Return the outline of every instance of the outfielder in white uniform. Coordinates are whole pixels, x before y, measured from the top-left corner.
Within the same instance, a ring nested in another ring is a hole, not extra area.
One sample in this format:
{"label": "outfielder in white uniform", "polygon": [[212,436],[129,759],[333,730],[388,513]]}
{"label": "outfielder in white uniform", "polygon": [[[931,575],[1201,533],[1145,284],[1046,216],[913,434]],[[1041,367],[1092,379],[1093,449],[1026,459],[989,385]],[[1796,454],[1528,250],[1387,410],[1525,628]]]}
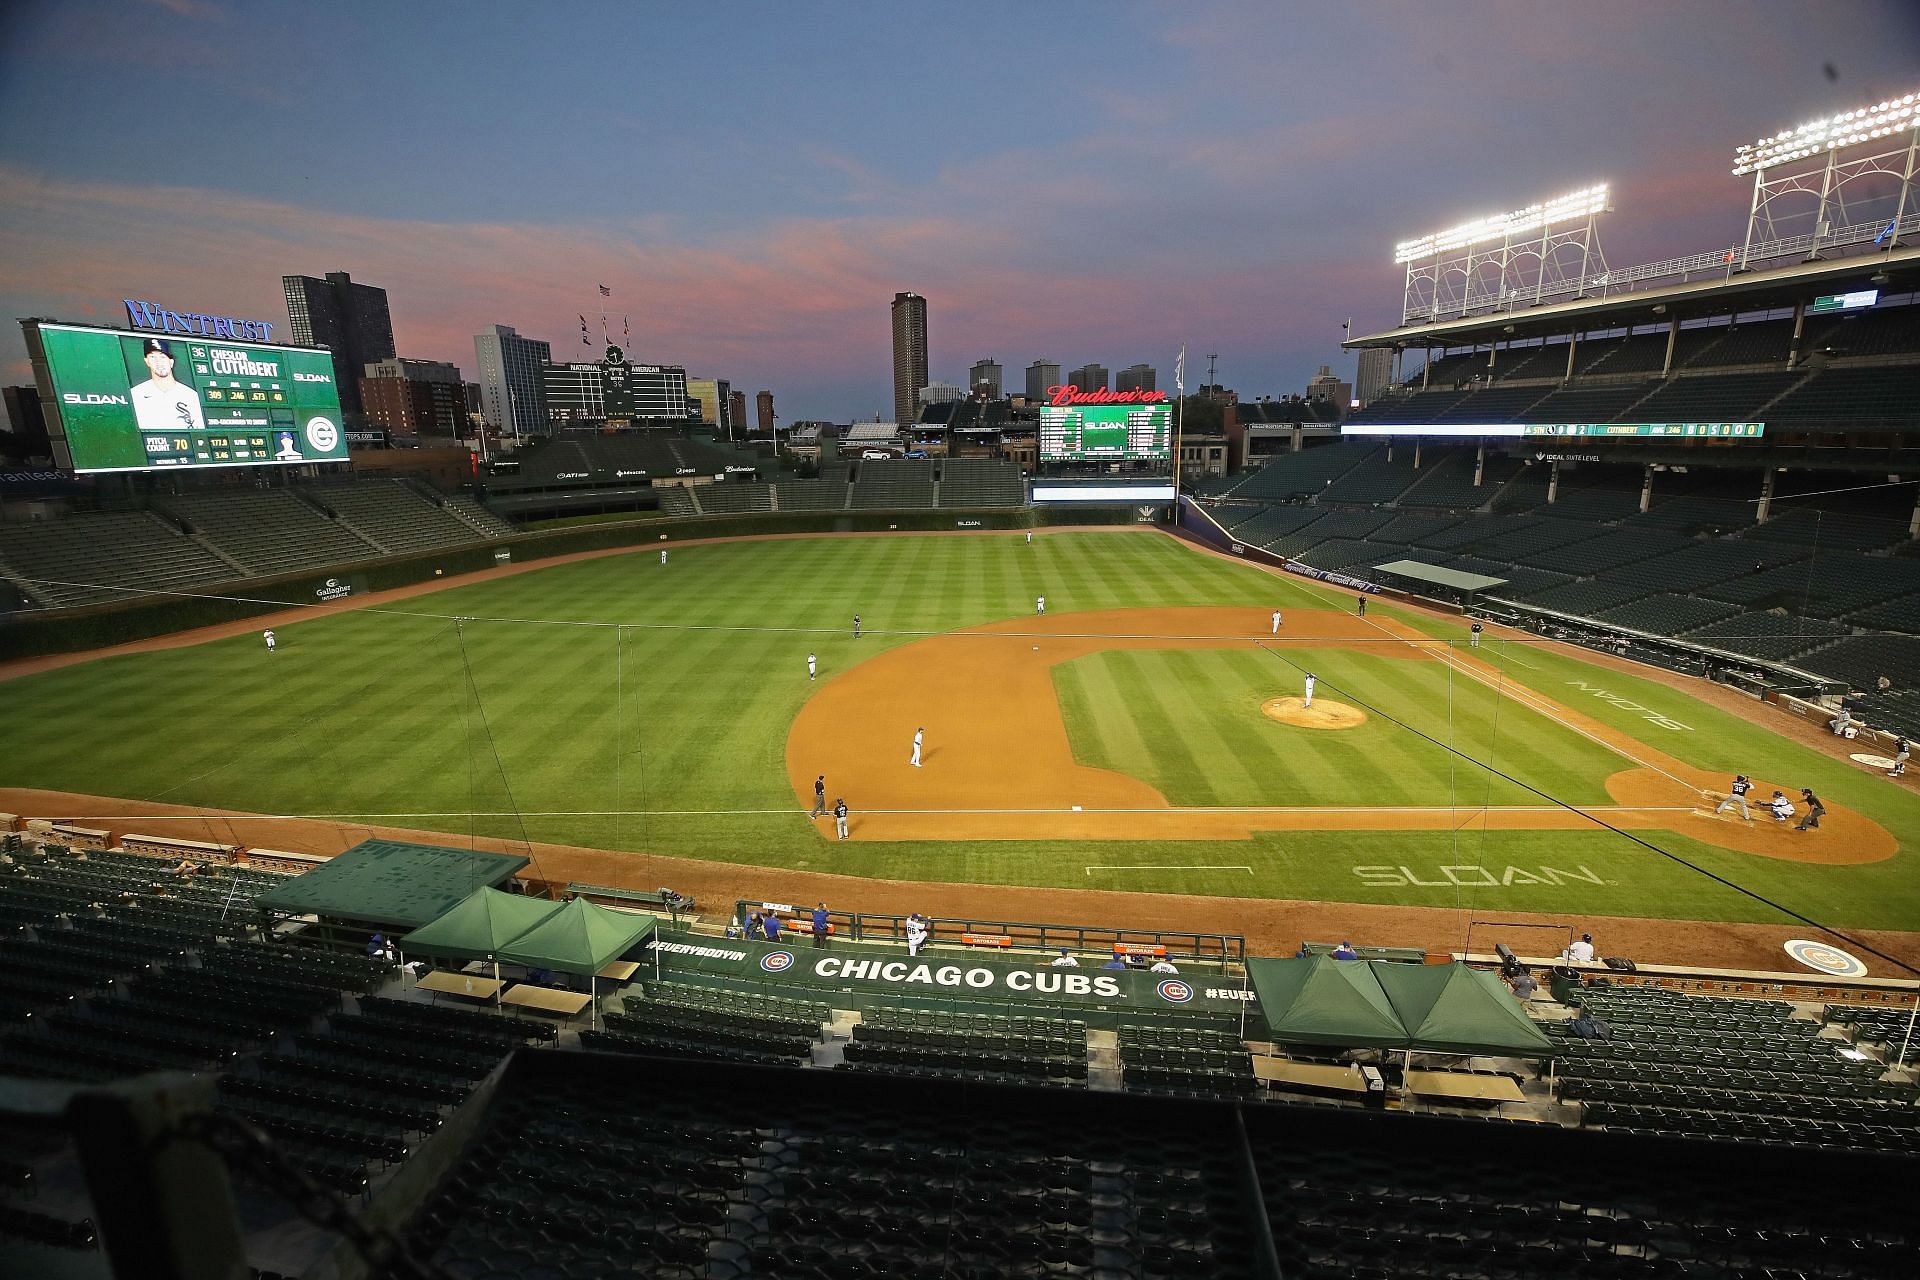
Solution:
{"label": "outfielder in white uniform", "polygon": [[1031,546],[1033,538],[1032,532],[1030,530],[1026,532],[1025,538],[1026,544],[1027,545]]}
{"label": "outfielder in white uniform", "polygon": [[1272,612],[1271,619],[1271,624],[1272,634],[1277,635],[1281,627],[1283,619],[1281,610],[1276,609]]}
{"label": "outfielder in white uniform", "polygon": [[268,629],[262,632],[266,648],[270,653],[274,651],[276,646],[276,638],[275,633],[272,629]]}
{"label": "outfielder in white uniform", "polygon": [[665,566],[668,562],[668,550],[663,548],[660,552],[660,565]]}
{"label": "outfielder in white uniform", "polygon": [[1036,612],[1040,615],[1044,615],[1046,611],[1046,599],[1044,595],[1041,595],[1036,598]]}
{"label": "outfielder in white uniform", "polygon": [[922,753],[924,728],[916,728],[912,743],[911,766],[917,768],[922,767],[921,757]]}
{"label": "outfielder in white uniform", "polygon": [[1304,679],[1304,693],[1303,708],[1311,708],[1316,682],[1316,677],[1309,672]]}
{"label": "outfielder in white uniform", "polygon": [[817,670],[817,659],[815,654],[810,652],[807,658],[807,666],[810,682],[816,678]]}

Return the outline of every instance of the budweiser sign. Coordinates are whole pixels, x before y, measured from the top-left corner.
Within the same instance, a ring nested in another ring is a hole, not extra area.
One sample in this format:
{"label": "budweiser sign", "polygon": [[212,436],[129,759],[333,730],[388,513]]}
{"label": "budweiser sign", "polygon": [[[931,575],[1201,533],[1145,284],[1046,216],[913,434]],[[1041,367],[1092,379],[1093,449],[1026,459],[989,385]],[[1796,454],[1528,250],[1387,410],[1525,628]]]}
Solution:
{"label": "budweiser sign", "polygon": [[1104,389],[1083,392],[1075,384],[1048,387],[1049,405],[1056,406],[1165,403],[1168,399],[1166,392],[1154,390],[1111,391]]}

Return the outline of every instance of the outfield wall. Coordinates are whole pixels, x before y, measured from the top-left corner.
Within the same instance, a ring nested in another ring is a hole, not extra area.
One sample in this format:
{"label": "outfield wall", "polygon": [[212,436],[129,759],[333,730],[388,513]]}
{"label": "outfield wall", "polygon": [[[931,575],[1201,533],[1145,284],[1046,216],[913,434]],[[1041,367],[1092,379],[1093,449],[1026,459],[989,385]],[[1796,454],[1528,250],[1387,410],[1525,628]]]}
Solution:
{"label": "outfield wall", "polygon": [[132,603],[0,616],[0,661],[111,646],[377,591],[484,571],[502,563],[536,561],[585,552],[657,545],[666,541],[803,533],[914,532],[1135,523],[1131,506],[1039,509],[860,511],[749,514],[612,522],[548,530],[426,553],[343,564],[332,569],[211,584],[192,594],[140,598]]}

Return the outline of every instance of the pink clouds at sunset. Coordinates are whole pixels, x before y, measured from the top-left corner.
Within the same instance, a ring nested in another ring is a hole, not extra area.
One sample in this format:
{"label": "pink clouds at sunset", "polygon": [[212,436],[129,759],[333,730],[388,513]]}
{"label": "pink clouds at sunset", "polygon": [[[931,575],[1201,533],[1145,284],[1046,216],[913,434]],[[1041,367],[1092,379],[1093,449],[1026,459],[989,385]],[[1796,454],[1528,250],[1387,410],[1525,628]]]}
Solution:
{"label": "pink clouds at sunset", "polygon": [[[1791,0],[1622,1],[1602,7],[1468,0],[1446,11],[1406,0],[1306,11],[1232,0],[1183,6],[940,4],[854,15],[773,5],[630,7],[585,3],[570,22],[530,23],[503,6],[243,6],[216,0],[21,0],[0,13],[0,306],[9,314],[113,321],[127,295],[223,314],[284,318],[280,276],[341,271],[388,291],[401,352],[473,366],[472,333],[498,322],[576,353],[577,314],[631,316],[633,354],[779,393],[783,417],[850,418],[891,406],[888,300],[900,289],[928,297],[931,376],[957,380],[975,358],[1169,365],[1180,345],[1221,353],[1221,377],[1248,395],[1297,393],[1318,364],[1342,365],[1340,321],[1378,330],[1399,316],[1394,241],[1604,180],[1616,194],[1602,240],[1613,265],[1712,248],[1740,234],[1747,190],[1726,172],[1732,146],[1807,117],[1913,87],[1920,8],[1893,0],[1862,0],[1843,22]],[[26,379],[21,335],[0,328],[0,380]],[[960,69],[935,50],[959,32],[988,40]],[[636,75],[623,40],[662,52]]]}

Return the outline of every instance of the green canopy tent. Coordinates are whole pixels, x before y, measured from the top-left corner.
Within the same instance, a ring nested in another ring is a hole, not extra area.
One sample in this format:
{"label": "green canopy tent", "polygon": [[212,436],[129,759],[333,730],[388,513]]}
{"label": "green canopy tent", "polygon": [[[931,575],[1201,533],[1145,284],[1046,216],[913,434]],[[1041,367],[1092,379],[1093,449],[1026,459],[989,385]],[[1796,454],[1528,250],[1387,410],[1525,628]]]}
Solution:
{"label": "green canopy tent", "polygon": [[1276,1042],[1400,1049],[1407,1044],[1407,1032],[1367,962],[1336,960],[1326,954],[1307,958],[1249,959],[1246,964],[1259,1005]]}
{"label": "green canopy tent", "polygon": [[1383,964],[1370,967],[1408,1033],[1408,1051],[1535,1058],[1553,1056],[1554,1044],[1525,1013],[1508,988],[1496,975],[1458,962],[1442,966]]}
{"label": "green canopy tent", "polygon": [[597,1027],[597,974],[601,969],[654,931],[657,922],[651,917],[612,910],[575,897],[500,951],[497,958],[521,964],[589,976],[594,1023]]}
{"label": "green canopy tent", "polygon": [[[525,934],[562,909],[562,903],[512,894],[488,887],[477,890],[439,917],[401,937],[397,943],[401,951],[468,960],[478,959],[492,962],[496,981],[499,976],[499,955],[508,944]],[[494,1001],[499,1002],[499,992],[496,988]]]}

